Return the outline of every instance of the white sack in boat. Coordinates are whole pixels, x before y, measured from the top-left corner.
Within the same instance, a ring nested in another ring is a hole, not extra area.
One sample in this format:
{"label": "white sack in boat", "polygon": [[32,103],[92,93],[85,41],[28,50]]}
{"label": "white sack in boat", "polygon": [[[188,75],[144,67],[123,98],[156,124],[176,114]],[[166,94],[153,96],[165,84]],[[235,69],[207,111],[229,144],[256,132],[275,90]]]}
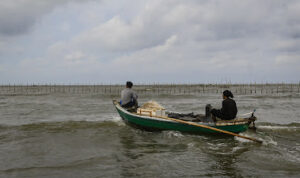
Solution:
{"label": "white sack in boat", "polygon": [[165,108],[160,105],[160,104],[155,101],[149,101],[145,103],[139,108],[143,109],[154,110],[164,110]]}

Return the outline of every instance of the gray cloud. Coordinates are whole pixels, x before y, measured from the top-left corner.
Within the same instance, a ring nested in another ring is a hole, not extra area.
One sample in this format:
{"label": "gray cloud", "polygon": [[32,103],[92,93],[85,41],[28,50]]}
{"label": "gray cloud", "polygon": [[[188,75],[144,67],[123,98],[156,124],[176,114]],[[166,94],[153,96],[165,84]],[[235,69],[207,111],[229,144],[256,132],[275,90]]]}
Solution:
{"label": "gray cloud", "polygon": [[[135,0],[128,0],[125,7],[116,0],[107,0],[100,9],[98,1],[94,1],[93,8],[83,3],[81,10],[81,23],[74,26],[70,25],[70,30],[76,29],[81,25],[85,26],[85,19],[90,25],[66,39],[56,39],[44,49],[45,53],[37,57],[20,56],[25,59],[15,65],[17,69],[13,76],[29,78],[46,78],[72,80],[74,75],[79,76],[83,81],[91,79],[104,81],[118,81],[136,77],[140,80],[146,80],[183,81],[194,82],[229,80],[240,82],[249,81],[280,81],[284,78],[295,81],[300,74],[298,68],[300,59],[300,42],[299,37],[300,25],[300,2],[295,0],[263,0],[229,0],[225,1],[195,0],[186,1],[180,0],[159,0],[139,1],[139,8],[134,7]],[[6,1],[6,5],[12,2],[10,10],[2,11],[4,6],[0,6],[0,24],[6,24],[6,27],[0,26],[0,32],[4,35],[13,35],[27,32],[35,24],[38,19],[45,20],[41,17],[59,6],[70,9],[61,5],[67,2],[76,2],[69,0],[44,2],[29,0],[19,4],[14,1]],[[62,23],[55,13],[57,20],[57,26]],[[23,75],[28,68],[33,69]],[[15,17],[10,12],[16,12]],[[39,23],[35,30],[39,30]],[[113,71],[113,75],[106,76]],[[9,17],[13,20],[8,22]]]}
{"label": "gray cloud", "polygon": [[38,19],[42,18],[42,16],[52,11],[56,7],[71,1],[83,1],[81,0],[51,0],[47,1],[35,0],[24,0],[26,1],[18,0],[1,0],[0,13],[0,34],[5,35],[16,35],[28,32],[32,26],[36,23]]}

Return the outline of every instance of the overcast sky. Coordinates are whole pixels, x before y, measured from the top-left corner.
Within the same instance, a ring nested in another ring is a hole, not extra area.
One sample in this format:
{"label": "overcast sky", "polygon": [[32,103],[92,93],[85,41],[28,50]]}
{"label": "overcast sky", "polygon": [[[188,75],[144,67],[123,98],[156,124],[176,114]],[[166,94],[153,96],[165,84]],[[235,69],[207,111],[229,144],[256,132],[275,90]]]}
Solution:
{"label": "overcast sky", "polygon": [[5,0],[0,0],[0,84],[53,83],[76,84],[123,83],[129,79],[136,83],[232,83],[293,82],[298,83],[300,79],[300,1],[295,0],[128,0]]}

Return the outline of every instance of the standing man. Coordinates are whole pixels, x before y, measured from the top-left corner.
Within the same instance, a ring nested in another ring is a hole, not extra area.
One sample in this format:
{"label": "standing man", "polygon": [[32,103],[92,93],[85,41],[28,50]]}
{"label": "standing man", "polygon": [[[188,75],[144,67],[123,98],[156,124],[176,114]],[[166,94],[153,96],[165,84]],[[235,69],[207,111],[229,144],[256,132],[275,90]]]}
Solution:
{"label": "standing man", "polygon": [[133,83],[131,81],[127,81],[126,84],[126,88],[121,91],[121,99],[120,103],[122,107],[127,108],[129,108],[135,106],[137,107],[138,105],[137,99],[138,97],[136,93],[132,89]]}

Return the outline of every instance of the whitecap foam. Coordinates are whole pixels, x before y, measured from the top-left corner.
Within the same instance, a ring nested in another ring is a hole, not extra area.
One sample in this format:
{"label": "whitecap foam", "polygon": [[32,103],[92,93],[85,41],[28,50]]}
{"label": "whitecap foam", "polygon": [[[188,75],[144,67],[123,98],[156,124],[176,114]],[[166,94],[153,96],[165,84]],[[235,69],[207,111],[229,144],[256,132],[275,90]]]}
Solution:
{"label": "whitecap foam", "polygon": [[169,138],[174,138],[172,137],[180,138],[185,136],[180,132],[178,131],[166,131],[162,132],[165,133],[163,134]]}
{"label": "whitecap foam", "polygon": [[118,126],[123,126],[127,125],[125,124],[120,116],[112,116],[112,119],[110,121],[117,123]]}
{"label": "whitecap foam", "polygon": [[277,146],[277,142],[270,138],[270,140],[264,140],[263,144],[266,145],[272,145]]}
{"label": "whitecap foam", "polygon": [[119,116],[112,116],[112,119],[110,119],[114,122],[118,122],[122,121],[122,118]]}
{"label": "whitecap foam", "polygon": [[249,142],[253,142],[250,140],[239,137],[235,136],[234,139],[240,142],[244,143]]}
{"label": "whitecap foam", "polygon": [[236,146],[238,147],[233,147],[232,150],[233,153],[237,152],[243,149],[244,149],[244,147]]}
{"label": "whitecap foam", "polygon": [[290,126],[273,126],[268,125],[264,126],[255,126],[259,129],[274,130],[290,130],[294,131],[295,130],[299,130],[300,128],[300,127]]}
{"label": "whitecap foam", "polygon": [[97,115],[93,115],[91,116],[87,116],[89,117],[83,116],[77,117],[80,119],[74,119],[74,118],[71,120],[79,121],[96,122],[111,122],[115,123],[119,126],[124,126],[125,124],[122,119],[119,115],[111,115],[101,116]]}
{"label": "whitecap foam", "polygon": [[[240,142],[244,143],[253,142],[252,140],[247,139],[240,137],[235,136],[234,139]],[[262,141],[263,141],[263,140],[256,138],[254,137],[256,136],[245,134],[247,133],[243,133],[239,134],[239,135],[252,138]]]}
{"label": "whitecap foam", "polygon": [[188,144],[188,148],[192,148],[195,147],[195,143],[188,143],[187,146]]}
{"label": "whitecap foam", "polygon": [[[256,139],[262,141],[262,144],[266,146],[267,145],[272,145],[277,146],[277,142],[273,140],[270,136],[266,136],[258,138],[252,135],[247,134],[243,133],[244,134],[240,134],[240,135]],[[242,138],[240,137],[235,136],[234,139],[240,142],[244,143],[248,143],[252,142],[251,140]]]}

